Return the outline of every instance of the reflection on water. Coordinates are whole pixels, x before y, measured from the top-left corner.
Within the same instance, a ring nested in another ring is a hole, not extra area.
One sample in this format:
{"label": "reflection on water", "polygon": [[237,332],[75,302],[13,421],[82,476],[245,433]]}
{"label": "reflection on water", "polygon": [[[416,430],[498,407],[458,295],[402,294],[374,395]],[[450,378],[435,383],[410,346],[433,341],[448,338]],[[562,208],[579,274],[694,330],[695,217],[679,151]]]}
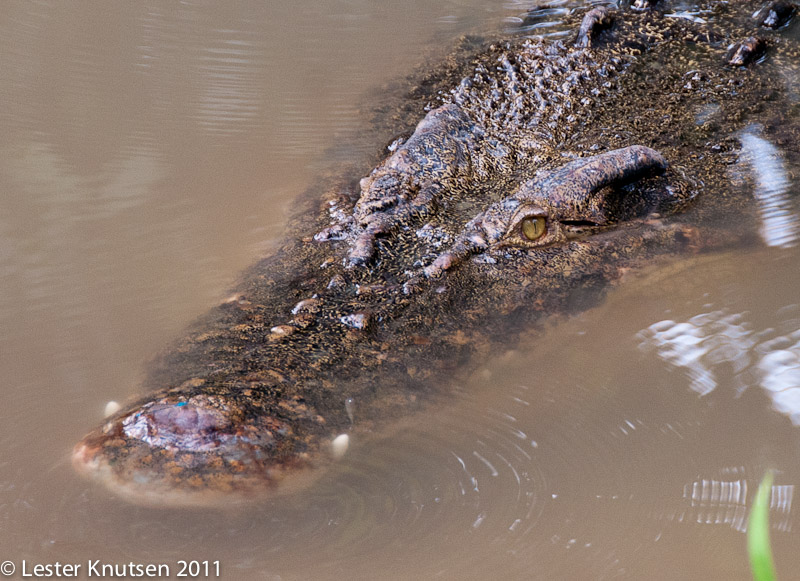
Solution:
{"label": "reflection on water", "polygon": [[[748,481],[745,477],[731,480],[745,471],[743,467],[725,469],[725,479],[704,479],[695,481],[684,486],[684,498],[690,501],[690,510],[679,513],[676,518],[681,521],[692,520],[700,524],[727,525],[742,533],[747,531],[748,504],[752,497],[748,493]],[[792,522],[790,518],[795,485],[776,485],[772,487],[769,503],[771,526],[775,530],[786,533],[790,532]]]}
{"label": "reflection on water", "polygon": [[742,163],[749,165],[755,182],[754,195],[758,204],[761,221],[760,233],[766,244],[778,247],[789,247],[795,244],[798,234],[798,220],[789,197],[790,181],[781,159],[780,151],[768,141],[757,135],[757,128],[751,126],[741,134],[740,139],[742,146]]}
{"label": "reflection on water", "polygon": [[718,382],[712,370],[715,364],[730,362],[738,373],[748,366],[747,353],[753,344],[746,330],[738,323],[741,318],[738,314],[726,318],[723,313],[715,312],[694,317],[685,323],[678,324],[670,320],[653,323],[642,336],[645,340],[640,347],[648,348],[650,340],[658,351],[659,356],[675,366],[686,368],[690,378],[692,389],[701,395],[705,395],[716,389]]}
{"label": "reflection on water", "polygon": [[567,0],[556,0],[552,2],[541,3],[522,0],[506,3],[506,10],[512,15],[505,18],[506,31],[510,33],[521,32],[532,37],[540,37],[553,38],[564,37],[568,32],[560,22],[571,9],[573,4]]}
{"label": "reflection on water", "polygon": [[[728,314],[718,311],[697,315],[682,323],[666,320],[655,323],[639,334],[642,340],[640,348],[653,350],[663,359],[672,365],[684,369],[690,378],[692,389],[702,395],[707,395],[719,386],[720,367],[731,368],[733,385],[737,393],[757,384],[763,388],[771,399],[775,410],[788,416],[794,425],[800,425],[800,311],[797,305],[789,305],[780,309],[775,315],[774,326],[755,332],[747,322],[747,314]],[[775,329],[787,329],[793,329],[784,334]]]}
{"label": "reflection on water", "polygon": [[753,177],[767,240],[778,248],[727,255],[624,283],[598,308],[548,327],[480,370],[450,400],[400,424],[388,435],[367,440],[352,438],[345,459],[308,491],[234,512],[150,510],[127,505],[76,478],[66,461],[72,444],[102,417],[104,403],[131,395],[145,361],[224,293],[238,272],[279,240],[287,205],[328,165],[322,151],[354,163],[374,154],[385,140],[362,138],[363,118],[384,86],[408,73],[432,44],[448,47],[464,31],[524,24],[528,34],[564,34],[554,22],[572,3],[473,1],[390,3],[350,0],[271,2],[241,0],[222,4],[152,1],[115,5],[8,2],[0,26],[0,59],[4,72],[0,174],[0,358],[4,392],[0,416],[0,541],[4,559],[73,562],[99,558],[109,562],[174,562],[178,559],[220,560],[225,579],[458,578],[748,578],[742,528],[755,486],[767,468],[776,471],[771,514],[780,570],[798,568],[792,499],[800,476],[797,398],[800,365],[799,254],[791,246],[797,235],[793,161],[780,156],[756,129],[739,135],[749,161],[739,169]]}
{"label": "reflection on water", "polygon": [[[697,523],[714,524],[728,524],[740,532],[745,532],[747,514],[746,505],[748,497],[747,492],[747,479],[729,481],[704,479],[692,483],[684,488],[684,497],[691,500],[691,506],[695,513]],[[684,518],[683,513],[680,518]]]}

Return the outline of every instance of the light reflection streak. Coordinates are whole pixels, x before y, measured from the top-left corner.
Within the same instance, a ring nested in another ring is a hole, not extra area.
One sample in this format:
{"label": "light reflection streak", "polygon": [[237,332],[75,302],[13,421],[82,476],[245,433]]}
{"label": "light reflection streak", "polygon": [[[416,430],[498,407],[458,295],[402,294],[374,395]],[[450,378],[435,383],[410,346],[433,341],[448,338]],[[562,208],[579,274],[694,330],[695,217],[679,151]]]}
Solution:
{"label": "light reflection streak", "polygon": [[750,166],[755,184],[754,195],[758,204],[761,223],[760,233],[765,243],[769,246],[784,248],[794,246],[798,236],[798,221],[792,207],[788,194],[790,183],[787,172],[782,161],[780,151],[772,144],[756,134],[758,128],[750,127],[740,135],[743,162]]}
{"label": "light reflection streak", "polygon": [[[690,507],[688,511],[681,512],[673,517],[680,522],[688,520],[701,524],[725,524],[739,532],[746,533],[749,499],[748,492],[751,488],[746,477],[734,480],[716,479],[700,479],[684,485],[683,498],[689,502]],[[771,491],[770,510],[773,514],[772,527],[783,532],[790,532],[791,528],[790,514],[794,490],[794,485],[774,485]]]}
{"label": "light reflection streak", "polygon": [[473,455],[489,468],[492,477],[498,477],[499,473],[491,462],[490,462],[484,457],[476,451],[473,451]]}

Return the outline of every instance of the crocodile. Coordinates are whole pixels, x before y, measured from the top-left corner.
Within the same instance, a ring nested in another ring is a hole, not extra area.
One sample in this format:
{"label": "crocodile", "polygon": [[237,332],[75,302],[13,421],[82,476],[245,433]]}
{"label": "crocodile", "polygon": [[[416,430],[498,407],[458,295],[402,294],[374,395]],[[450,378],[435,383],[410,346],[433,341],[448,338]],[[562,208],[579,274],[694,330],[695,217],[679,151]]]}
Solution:
{"label": "crocodile", "polygon": [[246,271],[232,295],[199,320],[171,348],[158,357],[144,383],[146,393],[112,415],[74,447],[73,465],[127,500],[149,504],[190,505],[226,504],[298,489],[342,456],[349,440],[380,431],[398,417],[440,401],[466,372],[525,333],[539,333],[548,319],[596,304],[607,290],[632,271],[663,261],[758,240],[757,227],[746,178],[732,179],[731,168],[739,153],[737,134],[758,120],[759,130],[784,143],[796,142],[787,85],[774,71],[780,53],[790,54],[790,41],[762,24],[757,48],[748,41],[757,25],[746,3],[708,1],[698,17],[683,17],[651,2],[638,2],[632,11],[580,7],[565,19],[564,29],[574,31],[558,40],[529,39],[523,32],[506,38],[470,39],[443,68],[427,74],[409,93],[403,114],[418,112],[418,123],[392,142],[385,157],[362,179],[349,174],[327,181],[323,193],[306,196],[281,248]]}

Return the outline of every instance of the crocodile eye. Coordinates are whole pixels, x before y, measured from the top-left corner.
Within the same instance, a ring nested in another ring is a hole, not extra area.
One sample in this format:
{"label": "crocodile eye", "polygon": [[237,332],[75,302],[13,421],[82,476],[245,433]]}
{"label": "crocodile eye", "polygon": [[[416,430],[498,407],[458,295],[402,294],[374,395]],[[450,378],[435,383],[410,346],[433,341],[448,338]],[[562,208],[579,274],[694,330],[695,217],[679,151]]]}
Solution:
{"label": "crocodile eye", "polygon": [[529,241],[533,241],[538,239],[546,233],[546,222],[544,217],[538,216],[528,216],[521,221],[521,232],[523,237]]}

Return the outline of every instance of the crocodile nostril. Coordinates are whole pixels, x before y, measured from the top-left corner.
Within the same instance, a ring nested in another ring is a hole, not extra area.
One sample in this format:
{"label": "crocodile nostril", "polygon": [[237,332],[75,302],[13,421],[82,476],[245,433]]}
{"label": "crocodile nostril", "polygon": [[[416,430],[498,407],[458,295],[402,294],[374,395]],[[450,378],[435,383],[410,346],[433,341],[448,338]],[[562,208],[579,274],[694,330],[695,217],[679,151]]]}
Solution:
{"label": "crocodile nostril", "polygon": [[129,416],[122,421],[123,431],[128,437],[138,439],[151,445],[163,448],[201,451],[214,449],[220,445],[232,423],[230,417],[222,410],[191,402],[159,403]]}
{"label": "crocodile nostril", "polygon": [[230,421],[217,411],[184,403],[180,403],[172,406],[161,406],[151,412],[152,421],[158,429],[166,429],[180,434],[188,432],[205,431],[213,431],[230,425]]}

